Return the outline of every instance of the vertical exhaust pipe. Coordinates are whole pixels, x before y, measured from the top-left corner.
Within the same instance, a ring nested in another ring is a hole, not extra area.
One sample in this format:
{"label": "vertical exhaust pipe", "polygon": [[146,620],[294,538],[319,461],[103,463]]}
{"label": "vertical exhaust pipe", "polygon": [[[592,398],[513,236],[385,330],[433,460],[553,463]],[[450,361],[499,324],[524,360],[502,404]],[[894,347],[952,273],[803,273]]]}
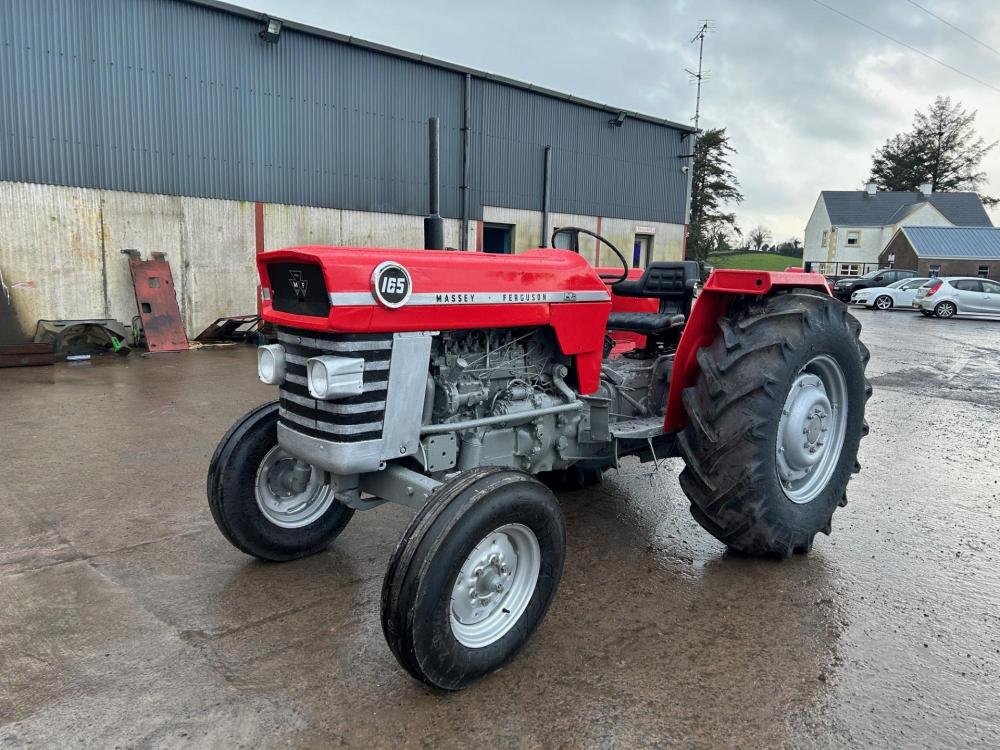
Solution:
{"label": "vertical exhaust pipe", "polygon": [[440,122],[438,117],[430,117],[428,123],[429,147],[429,214],[424,221],[424,243],[426,249],[444,249],[444,227],[443,220],[440,215]]}

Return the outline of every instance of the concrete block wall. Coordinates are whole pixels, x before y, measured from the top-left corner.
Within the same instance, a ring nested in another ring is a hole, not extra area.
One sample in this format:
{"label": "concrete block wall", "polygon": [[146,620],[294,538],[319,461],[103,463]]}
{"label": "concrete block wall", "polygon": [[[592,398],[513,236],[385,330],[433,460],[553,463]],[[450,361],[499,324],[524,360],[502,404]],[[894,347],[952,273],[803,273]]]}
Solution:
{"label": "concrete block wall", "polygon": [[[135,247],[146,259],[153,251],[165,252],[170,263],[182,318],[189,338],[195,336],[217,317],[255,313],[257,281],[255,261],[258,228],[253,202],[168,196],[0,181],[0,268],[7,293],[0,289],[0,344],[30,341],[38,319],[114,318],[128,325],[137,310],[126,258],[120,250]],[[260,229],[264,250],[304,244],[417,247],[423,246],[423,217],[296,206],[264,204]],[[461,247],[461,221],[445,220],[445,241],[451,247]],[[475,246],[475,222],[470,222],[469,247]]]}
{"label": "concrete block wall", "polygon": [[[684,225],[569,214],[551,213],[551,227],[576,226],[598,233],[610,240],[631,261],[635,234],[648,234],[653,229],[653,243],[652,260],[679,260],[683,258]],[[540,211],[483,206],[483,221],[490,223],[514,224],[514,251],[518,252],[542,246],[542,215]],[[597,240],[581,236],[580,253],[592,264],[599,260],[602,266],[617,266],[618,262],[608,248],[602,246],[599,259],[596,251]]]}
{"label": "concrete block wall", "polygon": [[[137,311],[124,248],[137,248],[146,259],[152,251],[165,253],[171,266],[182,319],[189,337],[195,336],[217,317],[250,314],[257,310],[255,256],[259,245],[264,250],[311,244],[368,247],[422,248],[424,217],[321,208],[160,195],[0,181],[0,268],[7,291],[0,290],[0,345],[31,340],[38,319],[114,318],[127,326]],[[653,259],[661,260],[681,259],[684,228],[679,225],[553,213],[552,226],[578,225],[609,237],[630,260],[634,234],[654,230]],[[484,221],[515,224],[515,251],[542,246],[542,212],[484,206]],[[445,242],[448,247],[461,248],[461,221],[450,219],[445,220]],[[580,253],[592,263],[596,261],[595,240],[584,239]],[[470,220],[467,247],[476,250],[480,224]],[[599,258],[603,265],[617,265],[606,248]]]}

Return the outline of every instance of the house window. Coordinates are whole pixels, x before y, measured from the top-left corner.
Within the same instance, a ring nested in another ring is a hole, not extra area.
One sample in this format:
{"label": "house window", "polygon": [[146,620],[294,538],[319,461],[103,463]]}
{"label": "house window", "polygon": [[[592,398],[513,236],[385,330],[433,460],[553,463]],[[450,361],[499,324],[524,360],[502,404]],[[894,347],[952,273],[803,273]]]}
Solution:
{"label": "house window", "polygon": [[978,277],[983,278],[988,278],[990,273],[990,266],[986,265],[979,265],[977,273]]}
{"label": "house window", "polygon": [[861,271],[861,264],[841,264],[841,275],[846,276],[859,276]]}
{"label": "house window", "polygon": [[822,234],[822,238],[821,245],[825,247],[828,244],[829,232],[828,230],[824,230]]}
{"label": "house window", "polygon": [[929,276],[933,278],[938,277],[941,269],[941,264],[929,264]]}
{"label": "house window", "polygon": [[860,238],[860,231],[855,230],[853,231],[848,231],[846,237],[846,246],[855,246],[859,244]]}

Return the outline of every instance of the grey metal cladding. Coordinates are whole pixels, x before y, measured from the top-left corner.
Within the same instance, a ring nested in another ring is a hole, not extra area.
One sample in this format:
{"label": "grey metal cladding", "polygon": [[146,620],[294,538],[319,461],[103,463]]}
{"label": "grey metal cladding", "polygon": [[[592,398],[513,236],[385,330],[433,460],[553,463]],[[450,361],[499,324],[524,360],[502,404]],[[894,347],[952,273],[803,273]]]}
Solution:
{"label": "grey metal cladding", "polygon": [[551,210],[555,212],[684,223],[688,179],[680,168],[691,161],[677,157],[690,153],[692,139],[682,139],[682,131],[627,116],[621,127],[610,127],[609,113],[482,79],[472,78],[472,136],[471,177],[473,206],[492,205],[514,208],[539,208],[542,204],[544,147],[552,146]]}
{"label": "grey metal cladding", "polygon": [[[277,45],[260,41],[258,19],[178,0],[3,0],[0,11],[0,180],[414,214],[427,213],[427,117],[441,117],[441,214],[454,219],[461,215],[463,73],[286,27]],[[676,157],[688,147],[674,127],[631,118],[620,128],[609,128],[608,112],[473,76],[472,217],[481,217],[480,203],[540,210],[543,147],[553,145],[553,211],[683,222],[686,181]]]}

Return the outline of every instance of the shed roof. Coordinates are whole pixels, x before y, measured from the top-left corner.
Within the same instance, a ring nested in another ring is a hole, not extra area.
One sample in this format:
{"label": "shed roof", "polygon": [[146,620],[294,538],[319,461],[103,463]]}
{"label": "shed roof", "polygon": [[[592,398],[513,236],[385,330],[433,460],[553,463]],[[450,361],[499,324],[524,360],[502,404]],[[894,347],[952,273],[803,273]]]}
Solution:
{"label": "shed roof", "polygon": [[908,209],[922,202],[928,202],[944,215],[955,226],[982,227],[993,227],[978,195],[973,192],[940,192],[924,195],[918,192],[884,191],[871,195],[863,191],[825,191],[821,192],[832,225],[849,226],[885,226],[892,225],[906,214]]}
{"label": "shed roof", "polygon": [[981,259],[1000,260],[1000,228],[988,227],[947,227],[906,226],[899,228],[918,257],[929,258],[972,259]]}

